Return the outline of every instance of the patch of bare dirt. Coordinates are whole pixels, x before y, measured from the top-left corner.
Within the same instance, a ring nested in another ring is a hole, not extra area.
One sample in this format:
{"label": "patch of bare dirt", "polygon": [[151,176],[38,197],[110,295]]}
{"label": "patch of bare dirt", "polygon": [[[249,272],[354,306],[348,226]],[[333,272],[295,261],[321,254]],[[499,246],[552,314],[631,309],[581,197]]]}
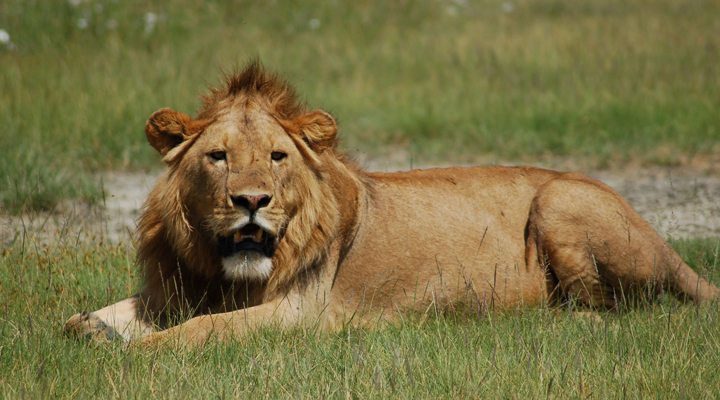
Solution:
{"label": "patch of bare dirt", "polygon": [[620,192],[630,203],[663,237],[677,239],[699,237],[720,237],[720,176],[700,174],[690,170],[674,169],[648,169],[622,172],[605,172],[590,175],[603,181]]}
{"label": "patch of bare dirt", "polygon": [[[606,171],[588,174],[607,183],[625,196],[636,209],[664,237],[673,239],[696,237],[720,237],[720,175],[687,168],[656,168],[632,168],[622,171]],[[102,242],[130,242],[143,202],[160,173],[107,173],[102,176],[105,196],[102,205],[89,207],[81,204],[66,204],[53,213],[35,213],[18,216],[0,215],[0,244],[4,247],[19,241],[74,244],[87,241]],[[386,165],[379,164],[374,169],[393,170]]]}
{"label": "patch of bare dirt", "polygon": [[146,197],[160,173],[138,173],[112,172],[101,175],[103,199],[99,205],[91,206],[82,203],[68,202],[60,206],[53,212],[34,212],[17,216],[0,214],[0,245],[8,245],[14,242],[76,244],[90,241],[115,243],[130,242],[133,237],[137,220]]}

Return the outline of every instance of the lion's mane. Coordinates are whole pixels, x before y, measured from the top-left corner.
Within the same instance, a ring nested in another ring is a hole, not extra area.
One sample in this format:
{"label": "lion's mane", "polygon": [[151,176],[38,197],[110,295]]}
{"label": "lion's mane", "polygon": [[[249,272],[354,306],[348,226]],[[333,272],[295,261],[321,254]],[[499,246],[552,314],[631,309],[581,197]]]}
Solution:
{"label": "lion's mane", "polygon": [[[323,154],[307,153],[308,146],[298,146],[305,149],[302,179],[283,189],[296,191],[301,200],[299,209],[287,211],[292,213],[273,257],[273,269],[268,281],[228,281],[223,278],[212,238],[206,236],[200,226],[203,216],[191,215],[186,205],[193,196],[203,196],[193,188],[193,179],[186,179],[178,161],[183,156],[176,154],[167,171],[147,199],[138,226],[138,259],[144,274],[144,286],[141,295],[147,313],[161,320],[166,314],[181,311],[197,314],[253,306],[304,281],[298,277],[314,273],[326,257],[329,244],[351,220],[341,224],[342,214],[355,207],[357,200],[356,188],[340,187],[348,179],[339,179],[339,175],[351,174],[356,182],[362,179],[360,170],[350,161],[336,151],[333,142]],[[238,95],[250,96],[264,104],[266,109],[288,130],[292,130],[292,121],[302,115],[306,108],[298,99],[292,87],[274,74],[266,73],[256,62],[240,72],[229,76],[224,88],[211,90],[203,99],[203,105],[195,121],[196,131],[187,135],[202,135],[202,129]]]}

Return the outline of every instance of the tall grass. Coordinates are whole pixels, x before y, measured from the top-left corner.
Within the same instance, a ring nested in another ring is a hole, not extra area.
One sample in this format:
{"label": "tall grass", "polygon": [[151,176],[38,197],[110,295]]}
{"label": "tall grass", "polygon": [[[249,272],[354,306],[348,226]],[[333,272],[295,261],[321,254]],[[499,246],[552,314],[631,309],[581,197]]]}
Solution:
{"label": "tall grass", "polygon": [[99,0],[47,1],[6,0],[0,6],[0,28],[8,32],[13,46],[0,44],[0,202],[7,209],[51,208],[65,196],[93,199],[93,173],[108,168],[150,168],[160,163],[144,140],[143,122],[153,110],[167,105],[190,113],[198,107],[197,95],[252,57],[259,56],[266,66],[285,75],[313,105],[327,109],[338,117],[345,149],[394,159],[399,164],[513,159],[530,162],[545,157],[570,157],[597,167],[635,159],[649,163],[679,163],[720,150],[720,37],[717,23],[720,7],[718,1],[532,1],[314,2],[169,1],[161,2]]}
{"label": "tall grass", "polygon": [[[410,318],[399,326],[370,330],[348,329],[336,334],[266,329],[241,340],[223,344],[212,343],[194,351],[125,349],[120,343],[98,346],[65,338],[61,332],[62,322],[74,312],[95,309],[134,293],[138,283],[133,263],[134,251],[126,246],[101,245],[86,247],[71,243],[59,246],[44,246],[34,242],[18,243],[2,251],[0,260],[0,398],[211,398],[261,397],[266,398],[572,398],[714,398],[720,391],[720,310],[716,304],[701,309],[665,298],[658,304],[620,313],[600,313],[600,320],[576,317],[562,309],[532,309],[467,317],[437,316],[423,322]],[[720,241],[713,239],[673,243],[692,266],[716,283],[720,283]]]}

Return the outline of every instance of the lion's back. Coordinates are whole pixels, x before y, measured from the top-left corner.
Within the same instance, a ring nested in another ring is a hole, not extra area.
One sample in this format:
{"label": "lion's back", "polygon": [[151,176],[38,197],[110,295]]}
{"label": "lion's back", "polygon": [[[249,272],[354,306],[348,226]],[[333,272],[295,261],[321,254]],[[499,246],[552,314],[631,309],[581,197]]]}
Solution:
{"label": "lion's back", "polygon": [[[540,186],[561,173],[531,168],[478,167],[474,168],[444,168],[391,173],[368,173],[371,196],[357,236],[337,278],[337,292],[346,294],[368,290],[391,304],[429,300],[424,296],[447,296],[447,301],[460,298],[467,284],[475,285],[476,289],[484,293],[487,282],[492,282],[498,276],[512,280],[514,286],[506,291],[511,298],[515,294],[540,293],[542,278],[540,271],[533,271],[532,275],[514,276],[519,273],[527,274],[525,255],[525,230],[532,201]],[[508,297],[509,302],[518,301]],[[423,293],[415,292],[420,287]]]}

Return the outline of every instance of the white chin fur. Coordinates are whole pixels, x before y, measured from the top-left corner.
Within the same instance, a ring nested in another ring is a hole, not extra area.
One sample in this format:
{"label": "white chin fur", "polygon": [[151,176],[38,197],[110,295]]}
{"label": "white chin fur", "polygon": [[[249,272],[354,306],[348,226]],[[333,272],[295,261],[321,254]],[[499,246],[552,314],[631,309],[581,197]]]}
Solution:
{"label": "white chin fur", "polygon": [[264,280],[268,278],[272,269],[272,262],[270,258],[260,253],[253,251],[243,251],[222,259],[222,265],[225,277],[232,280],[241,279],[249,279]]}

